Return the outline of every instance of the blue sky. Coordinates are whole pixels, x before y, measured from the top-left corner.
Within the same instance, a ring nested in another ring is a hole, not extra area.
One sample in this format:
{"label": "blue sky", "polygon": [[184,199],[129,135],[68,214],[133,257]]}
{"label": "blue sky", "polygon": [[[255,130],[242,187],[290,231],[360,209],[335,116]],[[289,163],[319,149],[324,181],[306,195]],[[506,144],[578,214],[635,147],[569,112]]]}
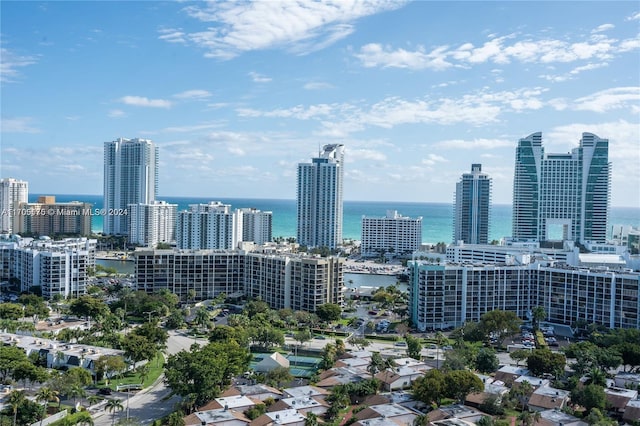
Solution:
{"label": "blue sky", "polygon": [[640,7],[634,2],[407,2],[341,0],[332,2],[285,1],[239,2],[1,2],[1,116],[0,176],[28,180],[33,193],[101,194],[103,142],[120,137],[153,139],[160,148],[160,194],[168,196],[295,198],[296,164],[308,161],[325,142],[346,144],[345,195],[346,200],[380,200],[452,202],[456,180],[477,161],[493,179],[495,203],[511,203],[516,140],[541,130],[546,152],[567,152],[577,145],[583,131],[609,139],[612,168],[612,205],[640,207]]}

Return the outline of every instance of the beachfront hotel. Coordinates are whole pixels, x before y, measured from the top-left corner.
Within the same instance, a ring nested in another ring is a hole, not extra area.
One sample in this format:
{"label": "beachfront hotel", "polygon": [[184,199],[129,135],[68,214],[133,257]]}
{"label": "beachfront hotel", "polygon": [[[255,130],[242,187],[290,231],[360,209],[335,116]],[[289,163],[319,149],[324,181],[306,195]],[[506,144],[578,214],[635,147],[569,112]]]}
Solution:
{"label": "beachfront hotel", "polygon": [[139,249],[134,253],[137,289],[151,294],[166,289],[185,300],[190,290],[195,291],[196,299],[200,300],[213,298],[223,293],[232,298],[245,297],[260,298],[266,302],[274,309],[287,308],[311,312],[315,312],[318,306],[327,303],[342,304],[344,280],[343,275],[344,259],[332,256],[323,258],[315,256],[273,253],[249,252],[234,250],[145,250]]}
{"label": "beachfront hotel", "polygon": [[384,253],[388,253],[391,255],[406,255],[414,252],[419,249],[422,243],[422,217],[412,218],[403,216],[394,210],[389,210],[385,217],[373,218],[363,216],[362,221],[361,246],[361,252],[362,256],[369,257],[379,256]]}
{"label": "beachfront hotel", "polygon": [[412,321],[421,330],[438,329],[461,326],[466,322],[477,322],[484,313],[497,309],[513,312],[521,318],[527,318],[527,314],[533,307],[542,306],[547,314],[547,320],[553,323],[571,325],[580,320],[613,328],[640,328],[640,273],[621,268],[617,269],[573,267],[552,262],[539,262],[517,265],[479,264],[432,264],[421,261],[411,261],[408,265],[410,274],[409,289],[409,310]]}
{"label": "beachfront hotel", "polygon": [[11,178],[2,178],[0,182],[0,233],[10,234],[14,232],[14,228],[15,210],[19,207],[20,203],[24,203],[28,202],[28,182]]}
{"label": "beachfront hotel", "polygon": [[104,143],[104,202],[103,206],[106,213],[103,218],[103,230],[106,235],[127,235],[129,231],[128,207],[132,204],[150,204],[157,198],[158,184],[158,149],[151,140],[141,139],[128,139],[120,138],[114,141]]}
{"label": "beachfront hotel", "polygon": [[492,181],[486,173],[482,173],[481,164],[472,164],[471,173],[464,173],[459,181],[456,185],[454,209],[454,229],[453,242],[461,241],[470,244],[484,244],[488,243],[490,216]]}
{"label": "beachfront hotel", "polygon": [[579,146],[568,153],[558,154],[545,154],[542,144],[542,133],[538,132],[519,140],[516,152],[513,194],[513,230],[512,237],[517,240],[551,241],[568,240],[582,242],[605,242],[606,238],[610,203],[611,164],[608,160],[608,141],[590,133],[583,133]]}
{"label": "beachfront hotel", "polygon": [[332,250],[342,243],[343,205],[344,145],[338,144],[331,144],[323,147],[317,158],[313,158],[311,163],[299,163],[297,173],[297,242],[301,245],[311,247],[327,247]]}

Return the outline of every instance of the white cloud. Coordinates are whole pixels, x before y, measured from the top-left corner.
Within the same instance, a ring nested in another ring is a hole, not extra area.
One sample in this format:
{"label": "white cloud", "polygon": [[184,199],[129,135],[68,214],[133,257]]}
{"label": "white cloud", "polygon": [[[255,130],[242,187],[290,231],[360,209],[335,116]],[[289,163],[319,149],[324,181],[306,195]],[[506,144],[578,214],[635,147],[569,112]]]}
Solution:
{"label": "white cloud", "polygon": [[189,90],[173,95],[173,97],[178,99],[185,100],[192,100],[190,99],[200,100],[207,99],[213,95],[206,90],[195,89],[193,90]]}
{"label": "white cloud", "polygon": [[218,123],[204,123],[206,124],[191,125],[177,126],[167,127],[161,130],[163,132],[186,133],[191,132],[195,132],[217,128],[221,127],[222,125]]}
{"label": "white cloud", "polygon": [[631,15],[626,18],[626,21],[639,20],[640,20],[640,12],[637,12]]}
{"label": "white cloud", "polygon": [[515,34],[492,38],[479,46],[466,42],[454,49],[440,45],[429,52],[422,46],[418,46],[413,52],[401,48],[395,49],[375,43],[365,44],[355,56],[366,67],[392,67],[397,68],[442,70],[453,66],[464,67],[486,63],[506,64],[515,61],[523,63],[539,63],[546,64],[593,60],[604,61],[611,59],[614,55],[640,47],[635,39],[619,41],[598,33],[613,28],[612,24],[603,24],[597,28],[597,32],[574,42],[549,38],[515,40],[519,37]]}
{"label": "white cloud", "polygon": [[315,118],[329,116],[340,106],[333,104],[334,105],[324,104],[319,104],[307,107],[300,105],[285,109],[278,109],[266,112],[253,109],[244,108],[240,108],[236,110],[239,116],[246,117],[260,117],[283,118],[294,118],[304,120]]}
{"label": "white cloud", "polygon": [[278,1],[228,2],[208,1],[204,7],[199,4],[186,7],[184,11],[191,17],[207,23],[208,27],[202,31],[185,34],[181,30],[171,29],[161,30],[159,38],[171,42],[189,42],[206,50],[205,56],[215,58],[228,59],[247,51],[260,50],[275,48],[284,48],[298,54],[302,54],[326,47],[347,36],[353,32],[353,22],[360,18],[401,7],[405,2],[390,0],[378,0],[364,1],[350,0],[314,2],[300,0],[283,2]]}
{"label": "white cloud", "polygon": [[589,63],[585,65],[576,67],[567,73],[556,75],[549,74],[545,74],[538,76],[549,81],[556,82],[562,82],[567,81],[573,78],[577,75],[583,72],[600,68],[607,67],[609,64],[606,62],[602,62],[598,63]]}
{"label": "white cloud", "polygon": [[428,157],[422,160],[421,163],[428,166],[432,166],[437,164],[440,163],[444,163],[448,162],[448,160],[441,156],[434,154],[429,154]]}
{"label": "white cloud", "polygon": [[375,150],[367,149],[348,149],[345,155],[348,162],[351,162],[365,160],[382,162],[387,160],[387,156],[383,153]]}
{"label": "white cloud", "polygon": [[452,66],[452,63],[446,61],[446,46],[442,46],[434,49],[430,52],[425,52],[423,47],[418,47],[418,50],[411,52],[404,49],[399,49],[393,50],[376,43],[371,43],[362,47],[359,53],[354,55],[362,61],[363,66],[368,67],[382,67],[418,69],[426,69],[443,70]]}
{"label": "white cloud", "polygon": [[613,88],[597,92],[588,96],[579,98],[574,101],[573,109],[578,110],[584,110],[596,112],[604,112],[616,109],[632,109],[640,104],[640,87],[620,87],[618,88]]}
{"label": "white cloud", "polygon": [[251,78],[253,82],[260,83],[265,83],[270,82],[273,80],[271,78],[263,75],[256,72],[249,72],[248,74]]}
{"label": "white cloud", "polygon": [[7,83],[16,81],[20,77],[19,68],[37,63],[37,56],[28,56],[18,55],[9,49],[2,47],[4,48],[0,48],[0,57],[2,58],[0,61],[0,82]]}
{"label": "white cloud", "polygon": [[598,33],[610,30],[616,27],[612,24],[602,24],[592,30],[592,33]]}
{"label": "white cloud", "polygon": [[161,34],[158,38],[162,40],[166,41],[170,43],[178,43],[183,44],[187,42],[186,38],[186,34],[180,29],[160,29],[159,32]]}
{"label": "white cloud", "polygon": [[2,133],[40,133],[40,129],[32,126],[33,118],[29,117],[16,117],[14,118],[2,118],[0,122],[1,124],[0,128]]}
{"label": "white cloud", "polygon": [[328,83],[324,82],[307,82],[303,87],[304,89],[309,90],[319,90],[330,89],[334,88],[334,86]]}
{"label": "white cloud", "polygon": [[113,109],[108,112],[108,117],[113,118],[122,118],[126,116],[126,113],[123,111],[119,109]]}
{"label": "white cloud", "polygon": [[478,151],[503,148],[508,147],[514,147],[515,145],[514,140],[498,139],[491,139],[480,138],[471,140],[457,139],[445,140],[437,142],[432,146],[440,148],[459,150],[459,149],[470,150],[478,150]]}
{"label": "white cloud", "polygon": [[161,99],[150,99],[146,97],[138,96],[125,96],[119,99],[121,102],[127,105],[142,107],[163,108],[170,108],[172,104],[170,101]]}

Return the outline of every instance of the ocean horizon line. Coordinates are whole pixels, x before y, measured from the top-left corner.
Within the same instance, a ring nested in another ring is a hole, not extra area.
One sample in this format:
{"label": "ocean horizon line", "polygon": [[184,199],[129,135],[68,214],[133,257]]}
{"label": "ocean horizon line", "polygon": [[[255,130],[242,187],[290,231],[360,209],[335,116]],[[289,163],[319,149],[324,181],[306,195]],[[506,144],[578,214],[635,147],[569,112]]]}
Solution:
{"label": "ocean horizon line", "polygon": [[[212,197],[204,196],[178,195],[162,195],[157,197],[157,201],[163,201],[162,198],[177,198],[206,199],[212,201],[216,201],[221,199],[230,200],[249,200],[253,199],[257,200],[280,201],[296,201],[296,198],[276,198],[254,197],[226,196],[216,196]],[[342,202],[382,203],[386,204],[390,203],[411,204],[430,204],[453,205],[453,202],[433,201],[419,201],[397,200],[372,200],[350,199],[346,199]],[[59,193],[47,193],[35,192],[28,195],[33,196],[43,196],[47,195],[67,197],[75,196],[104,197],[102,194],[81,194]],[[640,209],[640,206],[611,205],[610,208],[623,209]],[[491,203],[492,206],[498,206],[505,207],[512,206],[512,203]]]}

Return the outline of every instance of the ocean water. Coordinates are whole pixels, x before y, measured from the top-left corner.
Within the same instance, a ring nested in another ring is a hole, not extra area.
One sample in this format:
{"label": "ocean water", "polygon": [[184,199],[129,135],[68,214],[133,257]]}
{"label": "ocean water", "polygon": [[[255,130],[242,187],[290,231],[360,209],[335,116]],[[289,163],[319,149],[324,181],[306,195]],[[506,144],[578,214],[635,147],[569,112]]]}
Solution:
{"label": "ocean water", "polygon": [[[445,203],[428,203],[369,201],[344,201],[343,238],[361,240],[361,221],[363,216],[372,217],[384,217],[388,210],[396,210],[399,214],[413,218],[421,216],[423,224],[423,234],[422,238],[424,243],[451,242],[453,233],[453,205]],[[296,235],[296,200],[272,199],[212,198],[182,197],[158,197],[158,199],[178,205],[179,210],[187,209],[189,204],[205,203],[216,201],[231,205],[232,209],[252,207],[260,210],[273,212],[273,237],[291,237]],[[494,204],[491,211],[490,232],[490,240],[497,239],[511,235],[511,205]],[[640,228],[640,208],[612,207],[609,225],[631,225]],[[103,195],[75,195],[64,194],[55,196],[58,202],[79,201],[92,203],[95,210],[103,207]],[[102,216],[92,216],[92,231],[102,232]],[[30,194],[29,201],[34,203],[40,194]]]}

